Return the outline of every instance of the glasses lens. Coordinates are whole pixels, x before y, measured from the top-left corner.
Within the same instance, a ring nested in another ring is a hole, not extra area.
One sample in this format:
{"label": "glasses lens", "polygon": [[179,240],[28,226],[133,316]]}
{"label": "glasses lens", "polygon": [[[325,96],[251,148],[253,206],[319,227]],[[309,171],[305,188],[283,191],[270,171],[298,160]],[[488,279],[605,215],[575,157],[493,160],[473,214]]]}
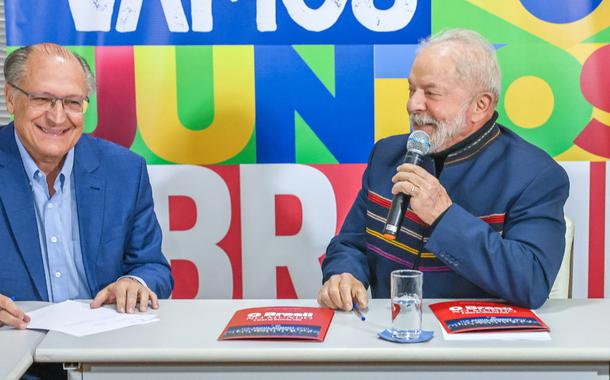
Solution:
{"label": "glasses lens", "polygon": [[53,102],[53,98],[52,97],[48,97],[35,95],[30,97],[30,103],[31,107],[38,109],[43,109],[50,108]]}
{"label": "glasses lens", "polygon": [[85,100],[65,98],[67,99],[63,99],[63,104],[65,111],[73,113],[82,113],[83,111],[83,107],[84,101]]}

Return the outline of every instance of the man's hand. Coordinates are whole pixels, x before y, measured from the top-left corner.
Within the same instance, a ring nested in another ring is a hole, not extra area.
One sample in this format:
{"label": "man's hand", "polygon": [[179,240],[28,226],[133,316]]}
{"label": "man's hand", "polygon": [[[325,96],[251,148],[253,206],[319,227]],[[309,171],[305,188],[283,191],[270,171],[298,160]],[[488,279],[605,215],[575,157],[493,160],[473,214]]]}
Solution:
{"label": "man's hand", "polygon": [[410,196],[410,207],[413,211],[421,220],[429,225],[433,224],[439,216],[451,206],[452,202],[445,189],[436,178],[421,167],[411,164],[402,164],[397,168],[398,173],[392,178],[394,185],[391,192],[395,195],[401,192]]}
{"label": "man's hand", "polygon": [[21,311],[13,301],[9,298],[5,296],[0,294],[0,326],[7,325],[20,329],[25,329],[29,321],[30,323],[30,317]]}
{"label": "man's hand", "polygon": [[341,309],[347,311],[352,310],[355,301],[360,309],[368,308],[368,295],[366,290],[362,283],[349,273],[345,273],[331,276],[323,285],[319,291],[317,300],[320,305],[326,307],[333,309]]}
{"label": "man's hand", "polygon": [[102,305],[116,303],[116,308],[119,313],[134,313],[136,305],[139,302],[139,310],[143,312],[147,311],[149,299],[153,309],[157,309],[159,306],[157,295],[149,289],[136,280],[131,278],[122,278],[103,289],[97,294],[94,300],[90,304],[91,308],[98,308]]}

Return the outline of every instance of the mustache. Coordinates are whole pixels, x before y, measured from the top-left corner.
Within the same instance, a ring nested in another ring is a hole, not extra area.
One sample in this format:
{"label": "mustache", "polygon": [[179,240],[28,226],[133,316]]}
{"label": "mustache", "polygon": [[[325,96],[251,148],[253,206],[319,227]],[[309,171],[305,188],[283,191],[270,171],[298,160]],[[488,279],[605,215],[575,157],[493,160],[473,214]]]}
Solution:
{"label": "mustache", "polygon": [[437,128],[441,126],[441,123],[436,119],[429,115],[425,114],[411,114],[410,116],[409,114],[411,125],[417,126],[429,124],[427,125],[433,125]]}

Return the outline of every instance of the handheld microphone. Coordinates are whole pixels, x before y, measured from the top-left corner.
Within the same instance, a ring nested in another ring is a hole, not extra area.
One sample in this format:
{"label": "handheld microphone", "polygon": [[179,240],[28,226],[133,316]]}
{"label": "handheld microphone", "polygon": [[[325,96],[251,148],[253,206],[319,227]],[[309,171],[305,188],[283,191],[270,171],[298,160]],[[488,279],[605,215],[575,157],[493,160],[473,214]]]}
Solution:
{"label": "handheld microphone", "polygon": [[[410,196],[403,193],[397,193],[393,198],[383,231],[383,236],[390,240],[395,240],[400,229]],[[431,146],[428,134],[420,129],[411,133],[408,139],[406,146],[407,151],[402,163],[408,163],[421,166],[424,157],[429,151]]]}

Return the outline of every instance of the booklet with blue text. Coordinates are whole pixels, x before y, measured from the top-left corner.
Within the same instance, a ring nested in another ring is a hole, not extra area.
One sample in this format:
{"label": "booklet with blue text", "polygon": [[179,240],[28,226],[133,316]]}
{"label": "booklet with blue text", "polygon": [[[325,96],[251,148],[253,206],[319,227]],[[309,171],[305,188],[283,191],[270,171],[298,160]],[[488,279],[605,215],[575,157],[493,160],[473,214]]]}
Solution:
{"label": "booklet with blue text", "polygon": [[474,301],[450,301],[431,304],[430,308],[438,319],[446,333],[451,334],[457,334],[473,332],[483,333],[496,332],[547,332],[551,329],[530,309],[514,306],[506,303],[472,300]]}
{"label": "booklet with blue text", "polygon": [[286,339],[323,341],[335,312],[330,309],[314,307],[258,307],[239,310],[235,313],[221,334],[218,340],[249,339]]}

